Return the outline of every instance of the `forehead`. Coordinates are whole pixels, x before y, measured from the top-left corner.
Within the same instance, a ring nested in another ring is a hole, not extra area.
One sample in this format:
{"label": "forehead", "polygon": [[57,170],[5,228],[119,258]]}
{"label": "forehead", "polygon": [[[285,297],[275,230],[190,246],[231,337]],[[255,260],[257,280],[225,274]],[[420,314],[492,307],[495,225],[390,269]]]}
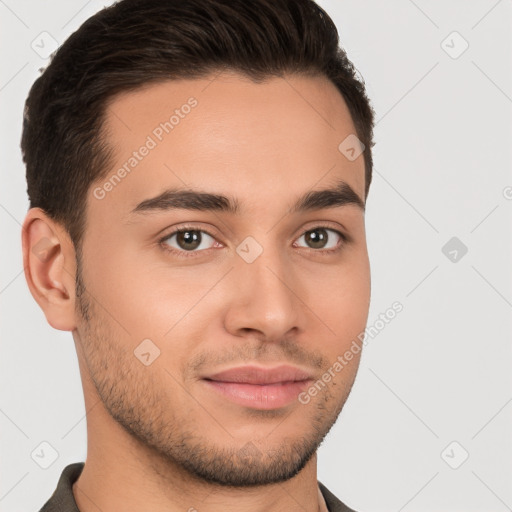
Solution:
{"label": "forehead", "polygon": [[286,194],[293,197],[303,194],[305,190],[343,179],[350,185],[360,198],[364,199],[364,163],[362,155],[354,160],[348,159],[339,147],[344,140],[355,135],[355,128],[346,104],[333,83],[323,77],[302,77],[291,75],[258,83],[232,72],[225,72],[202,79],[165,81],[115,96],[106,107],[105,130],[108,145],[113,149],[114,161],[106,176],[91,187],[91,193],[99,186],[105,193],[104,198],[94,206],[106,213],[125,215],[146,198],[156,196],[166,189],[179,187],[207,189],[212,192],[236,197],[248,206],[266,205]]}

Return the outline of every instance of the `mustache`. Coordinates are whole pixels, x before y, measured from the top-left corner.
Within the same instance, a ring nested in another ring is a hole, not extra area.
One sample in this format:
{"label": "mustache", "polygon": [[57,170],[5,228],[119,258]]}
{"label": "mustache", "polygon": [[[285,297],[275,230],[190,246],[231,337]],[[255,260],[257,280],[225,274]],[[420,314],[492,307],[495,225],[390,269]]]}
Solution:
{"label": "mustache", "polygon": [[318,350],[311,351],[307,350],[298,342],[284,339],[282,342],[262,341],[246,342],[227,348],[206,349],[191,357],[188,365],[188,373],[196,375],[206,368],[252,363],[261,364],[269,363],[276,364],[294,364],[300,366],[304,366],[320,370],[328,366],[327,361]]}

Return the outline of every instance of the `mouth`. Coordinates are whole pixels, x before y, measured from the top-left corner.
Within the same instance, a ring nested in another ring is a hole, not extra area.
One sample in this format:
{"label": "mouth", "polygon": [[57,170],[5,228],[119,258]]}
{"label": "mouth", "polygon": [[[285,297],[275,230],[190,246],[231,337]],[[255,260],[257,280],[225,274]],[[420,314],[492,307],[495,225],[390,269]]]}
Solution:
{"label": "mouth", "polygon": [[267,368],[252,366],[244,366],[220,372],[202,379],[209,389],[224,398],[236,404],[255,409],[268,410],[282,408],[297,400],[298,395],[312,383],[314,377],[308,372],[292,366],[281,366],[273,368]]}

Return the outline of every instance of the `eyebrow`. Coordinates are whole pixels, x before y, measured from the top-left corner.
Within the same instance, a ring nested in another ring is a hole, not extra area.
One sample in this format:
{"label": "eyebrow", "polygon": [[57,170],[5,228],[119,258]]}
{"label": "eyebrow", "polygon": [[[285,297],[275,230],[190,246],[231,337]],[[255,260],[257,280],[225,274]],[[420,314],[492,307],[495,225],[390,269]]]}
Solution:
{"label": "eyebrow", "polygon": [[[154,197],[141,201],[129,214],[135,214],[156,213],[169,210],[180,209],[202,211],[217,211],[237,215],[241,214],[240,202],[235,198],[222,195],[180,188],[169,189]],[[336,208],[351,205],[355,205],[365,212],[365,204],[349,184],[340,179],[334,188],[309,191],[297,199],[290,209],[290,213],[299,213],[329,208]]]}

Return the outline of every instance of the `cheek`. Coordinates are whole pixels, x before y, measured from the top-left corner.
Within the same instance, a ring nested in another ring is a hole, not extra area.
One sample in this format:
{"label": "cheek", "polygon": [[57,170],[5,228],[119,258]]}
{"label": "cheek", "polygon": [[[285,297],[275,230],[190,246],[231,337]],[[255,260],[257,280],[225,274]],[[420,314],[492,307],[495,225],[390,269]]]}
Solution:
{"label": "cheek", "polygon": [[362,254],[356,264],[340,266],[339,272],[335,272],[331,269],[320,275],[312,282],[305,285],[310,287],[311,307],[325,327],[325,334],[324,339],[333,349],[342,350],[361,334],[365,329],[368,317],[370,298],[370,279],[368,259]]}
{"label": "cheek", "polygon": [[[114,329],[124,337],[129,336],[133,342],[147,338],[155,337],[168,330],[173,320],[174,309],[169,302],[169,283],[151,274],[148,262],[138,258],[131,248],[121,248],[120,244],[111,243],[107,245],[96,245],[102,248],[96,251],[91,250],[88,255],[88,265],[87,286],[90,293],[104,311],[106,316]],[[167,325],[160,325],[163,321]]]}
{"label": "cheek", "polygon": [[[90,276],[92,293],[108,313],[108,317],[113,326],[123,339],[129,337],[131,344],[136,345],[146,338],[152,339],[162,350],[172,340],[188,330],[188,336],[193,336],[204,327],[205,319],[216,308],[209,290],[222,276],[226,271],[225,267],[214,269],[210,266],[189,266],[177,267],[154,255],[157,249],[152,249],[154,256],[149,256],[150,251],[129,247],[119,250],[120,244],[90,256],[94,259],[95,272]],[[173,344],[173,350],[176,355],[178,347]]]}

